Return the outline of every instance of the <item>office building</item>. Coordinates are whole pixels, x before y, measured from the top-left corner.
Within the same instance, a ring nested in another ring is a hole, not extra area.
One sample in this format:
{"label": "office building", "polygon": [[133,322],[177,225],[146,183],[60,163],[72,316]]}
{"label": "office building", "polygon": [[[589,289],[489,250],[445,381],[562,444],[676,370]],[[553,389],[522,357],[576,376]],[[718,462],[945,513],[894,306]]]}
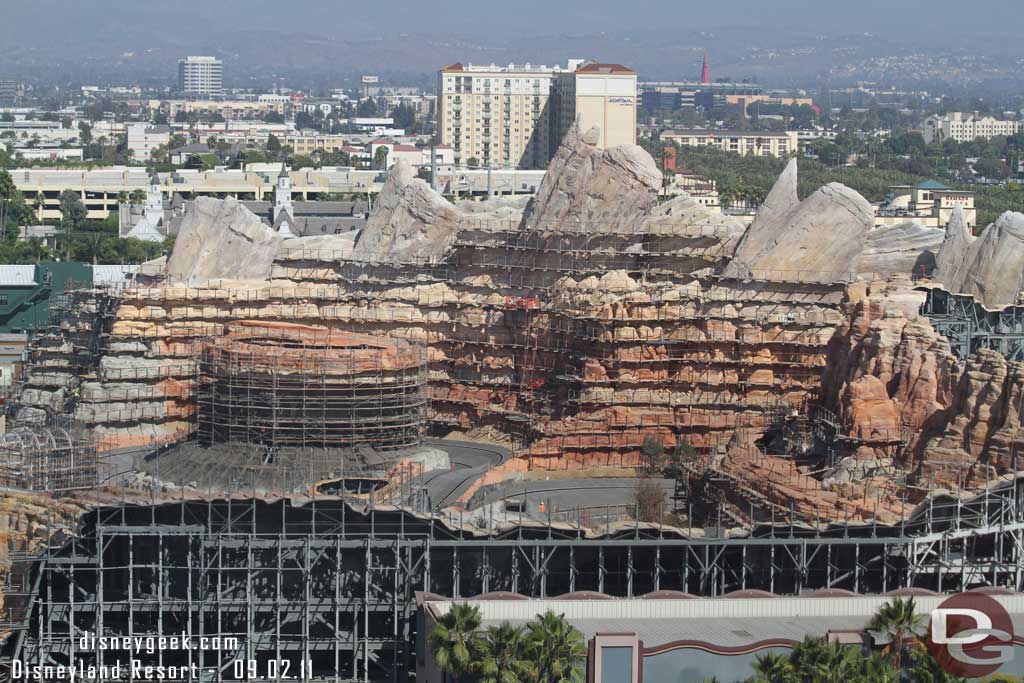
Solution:
{"label": "office building", "polygon": [[798,150],[798,137],[795,131],[776,132],[760,131],[741,132],[740,131],[692,129],[661,133],[661,140],[683,146],[711,146],[726,151],[736,152],[741,155],[772,156],[783,158],[790,156]]}
{"label": "office building", "polygon": [[21,96],[22,92],[21,87],[18,82],[13,80],[0,78],[0,105],[11,106]]}
{"label": "office building", "polygon": [[150,161],[154,150],[161,147],[167,148],[170,138],[170,128],[165,125],[151,125],[144,123],[133,123],[126,126],[126,145],[134,160],[141,162]]}
{"label": "office building", "polygon": [[988,139],[998,136],[1010,136],[1024,131],[1024,122],[1020,121],[1000,120],[990,116],[983,116],[976,113],[950,112],[944,115],[932,115],[923,122],[922,131],[926,144],[940,143],[948,139],[961,143],[974,141],[979,138]]}
{"label": "office building", "polygon": [[636,142],[636,72],[621,65],[570,60],[566,66],[510,65],[506,67],[454,64],[439,71],[437,126],[441,144],[452,146],[456,163],[465,165],[472,160],[480,166],[542,168],[547,165],[562,138],[577,117],[585,129],[597,124],[601,129],[600,146],[607,147]]}
{"label": "office building", "polygon": [[211,56],[190,56],[185,59],[179,61],[179,91],[187,95],[196,96],[219,96],[223,94],[223,62]]}

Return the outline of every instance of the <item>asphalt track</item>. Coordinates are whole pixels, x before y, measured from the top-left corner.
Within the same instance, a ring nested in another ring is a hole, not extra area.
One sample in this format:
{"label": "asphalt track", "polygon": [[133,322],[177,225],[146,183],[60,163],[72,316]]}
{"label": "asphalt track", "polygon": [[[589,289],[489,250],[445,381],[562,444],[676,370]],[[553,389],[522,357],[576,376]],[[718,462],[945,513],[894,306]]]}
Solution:
{"label": "asphalt track", "polygon": [[448,453],[452,469],[431,471],[412,479],[411,484],[425,487],[429,498],[431,510],[436,510],[452,505],[470,486],[474,481],[490,469],[504,462],[513,455],[509,449],[497,445],[451,440],[435,440],[429,439],[424,441],[424,446],[440,449]]}
{"label": "asphalt track", "polygon": [[[567,513],[575,509],[599,509],[604,506],[613,507],[633,504],[637,478],[589,478],[585,479],[558,479],[509,482],[499,490],[485,497],[481,505],[511,500],[525,502],[524,514],[542,520],[548,511]],[[672,496],[675,484],[671,479],[655,478],[655,482],[664,490],[667,496]],[[545,509],[541,511],[541,504],[545,504]]]}

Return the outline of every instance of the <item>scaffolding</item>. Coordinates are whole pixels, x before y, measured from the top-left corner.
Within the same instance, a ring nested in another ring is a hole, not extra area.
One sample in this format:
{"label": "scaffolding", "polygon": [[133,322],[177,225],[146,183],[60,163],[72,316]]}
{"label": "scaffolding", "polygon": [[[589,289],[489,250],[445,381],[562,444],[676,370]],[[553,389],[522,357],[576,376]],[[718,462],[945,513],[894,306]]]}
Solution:
{"label": "scaffolding", "polygon": [[953,353],[962,361],[982,348],[993,349],[1000,353],[1009,361],[1024,361],[1024,306],[1012,305],[995,310],[987,309],[971,295],[955,293],[933,286],[920,288],[927,292],[921,312],[938,332],[948,339]]}
{"label": "scaffolding", "polygon": [[94,488],[98,482],[98,462],[95,442],[64,427],[19,429],[0,435],[0,487],[26,491],[62,494],[77,490]]}
{"label": "scaffolding", "polygon": [[[101,666],[133,658],[152,666],[198,665],[201,681],[233,681],[236,662],[255,660],[263,673],[269,662],[289,661],[294,675],[307,663],[299,681],[408,681],[414,669],[417,637],[414,594],[421,591],[459,598],[503,590],[541,598],[586,590],[630,598],[665,589],[712,597],[754,588],[784,595],[825,588],[877,593],[911,587],[947,592],[984,587],[1024,588],[1024,527],[1020,479],[1004,479],[969,500],[935,494],[896,524],[835,525],[814,529],[790,522],[757,525],[747,536],[733,537],[652,523],[610,523],[597,535],[568,521],[511,524],[492,534],[453,519],[447,520],[391,507],[355,509],[336,499],[316,499],[301,505],[284,500],[198,500],[148,505],[116,505],[89,511],[70,540],[47,548],[38,563],[39,581],[27,627],[9,642],[6,655],[32,665],[73,661]],[[219,638],[217,649],[155,649],[151,652],[101,649],[80,640],[85,632],[107,636]]]}
{"label": "scaffolding", "polygon": [[350,447],[362,445],[384,450],[418,445],[426,422],[427,398],[425,390],[427,375],[426,350],[409,343],[292,324],[243,322],[229,327],[225,336],[211,338],[202,343],[197,370],[197,431],[201,444],[232,443],[256,444],[269,447]]}

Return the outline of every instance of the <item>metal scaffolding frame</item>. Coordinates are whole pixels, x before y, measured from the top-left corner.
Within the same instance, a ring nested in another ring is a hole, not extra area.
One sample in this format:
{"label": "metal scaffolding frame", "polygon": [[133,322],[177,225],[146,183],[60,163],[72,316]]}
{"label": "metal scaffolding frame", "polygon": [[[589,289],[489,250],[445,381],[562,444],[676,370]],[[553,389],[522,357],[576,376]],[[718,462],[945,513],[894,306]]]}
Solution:
{"label": "metal scaffolding frame", "polygon": [[48,428],[21,428],[0,435],[0,487],[27,491],[63,494],[71,491],[95,487],[99,480],[96,443],[92,439],[73,433],[71,428],[53,426]]}
{"label": "metal scaffolding frame", "polygon": [[992,349],[999,352],[1009,361],[1024,361],[1024,306],[1011,305],[995,310],[987,309],[971,295],[949,292],[936,286],[922,288],[927,294],[921,312],[938,332],[948,339],[953,353],[962,361],[982,348]]}
{"label": "metal scaffolding frame", "polygon": [[235,443],[322,448],[367,445],[377,449],[396,449],[419,444],[427,418],[427,350],[407,342],[333,333],[325,328],[266,326],[250,323],[233,327],[228,336],[208,339],[200,345],[196,383],[197,434],[202,444]]}
{"label": "metal scaffolding frame", "polygon": [[160,650],[131,654],[148,665],[179,666],[194,662],[202,668],[202,681],[231,680],[236,660],[256,660],[262,673],[270,661],[289,660],[293,674],[307,661],[313,668],[298,680],[338,681],[407,680],[414,666],[416,635],[414,594],[417,590],[459,597],[503,590],[541,598],[589,589],[626,598],[669,588],[712,597],[750,588],[788,594],[816,588],[842,588],[860,592],[881,592],[911,586],[947,591],[992,585],[1024,590],[1024,524],[1021,479],[1004,479],[970,500],[933,495],[897,526],[874,523],[813,529],[792,523],[756,526],[748,536],[730,539],[657,524],[626,523],[608,526],[600,536],[566,522],[511,525],[501,534],[488,534],[459,522],[388,507],[357,510],[336,499],[313,500],[301,506],[285,500],[194,500],[151,505],[117,505],[87,512],[76,534],[62,545],[49,547],[39,560],[30,621],[8,644],[7,655],[33,665],[66,662],[109,664],[129,656],[125,650],[79,649],[83,633],[140,637],[180,635],[237,639],[233,647],[210,650]]}

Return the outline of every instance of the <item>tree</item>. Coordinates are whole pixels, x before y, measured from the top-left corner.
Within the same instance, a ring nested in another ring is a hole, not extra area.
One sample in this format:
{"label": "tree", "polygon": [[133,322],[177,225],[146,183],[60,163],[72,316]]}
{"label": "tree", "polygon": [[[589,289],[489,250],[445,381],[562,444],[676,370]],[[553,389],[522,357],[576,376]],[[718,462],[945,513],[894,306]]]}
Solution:
{"label": "tree", "polygon": [[367,118],[377,117],[379,114],[379,109],[376,102],[373,98],[367,98],[359,101],[359,102],[356,108],[356,117]]}
{"label": "tree", "polygon": [[465,673],[470,673],[473,663],[478,657],[482,649],[482,642],[478,632],[481,622],[479,608],[465,603],[455,603],[448,612],[441,616],[427,637],[427,643],[434,655],[435,662],[442,672],[446,680],[449,673],[457,683]]}
{"label": "tree", "polygon": [[42,221],[43,219],[43,212],[45,208],[45,197],[42,192],[37,192],[37,193],[33,201],[33,206],[35,210],[37,220]]}
{"label": "tree", "polygon": [[469,157],[466,162],[466,166],[472,168],[479,166],[479,160],[475,157]]}
{"label": "tree", "polygon": [[[826,642],[823,638],[808,638],[794,646],[790,654],[789,661],[795,675],[793,683],[897,683],[899,677],[897,671],[875,654],[866,655],[857,648],[846,646],[836,642]],[[768,683],[790,683],[784,678],[777,682],[768,680]]]}
{"label": "tree", "polygon": [[284,116],[275,111],[269,111],[263,115],[263,121],[267,123],[280,124],[285,122]]}
{"label": "tree", "polygon": [[282,148],[281,142],[275,135],[271,133],[268,137],[266,148],[268,152],[275,154],[281,152]]}
{"label": "tree", "polygon": [[895,598],[883,605],[867,624],[867,630],[875,632],[889,641],[882,650],[883,654],[897,670],[902,671],[907,661],[906,656],[908,651],[917,654],[924,652],[924,647],[919,636],[924,627],[924,618],[915,612],[915,600],[911,597],[906,600]]}
{"label": "tree", "polygon": [[128,202],[133,205],[141,205],[145,203],[146,199],[146,192],[140,189],[136,189],[131,191],[128,197]]}
{"label": "tree", "polygon": [[656,469],[664,453],[664,443],[662,437],[655,435],[646,435],[643,440],[640,449],[640,454],[646,469],[651,470]]}
{"label": "tree", "polygon": [[383,146],[378,147],[374,154],[373,165],[375,169],[382,170],[387,169],[388,161],[389,147],[381,145]]}
{"label": "tree", "polygon": [[666,497],[665,490],[655,480],[645,477],[636,481],[633,493],[633,501],[636,512],[636,520],[644,522],[657,522],[661,520]]}
{"label": "tree", "polygon": [[582,683],[582,665],[587,653],[582,634],[569,623],[563,615],[556,615],[553,611],[549,610],[528,625],[527,640],[527,653],[530,660],[534,663],[537,683]]}
{"label": "tree", "polygon": [[780,654],[770,651],[757,655],[753,667],[756,674],[755,683],[797,683],[797,675],[788,658]]}
{"label": "tree", "polygon": [[973,166],[975,173],[985,178],[1003,180],[1009,177],[1010,173],[1010,167],[1001,159],[997,159],[983,158],[974,163]]}
{"label": "tree", "polygon": [[405,129],[407,134],[411,134],[415,132],[416,122],[416,110],[409,104],[402,102],[391,112],[395,128]]}
{"label": "tree", "polygon": [[527,683],[532,680],[533,666],[526,656],[526,642],[523,629],[506,623],[499,626],[489,626],[486,632],[482,657],[473,669],[478,683]]}
{"label": "tree", "polygon": [[59,197],[60,209],[62,216],[62,223],[66,229],[74,229],[80,227],[85,221],[87,216],[87,212],[86,208],[82,202],[78,193],[70,190],[63,190]]}
{"label": "tree", "polygon": [[78,126],[79,130],[79,140],[83,146],[89,145],[92,141],[92,130],[90,125],[84,121],[80,121]]}

